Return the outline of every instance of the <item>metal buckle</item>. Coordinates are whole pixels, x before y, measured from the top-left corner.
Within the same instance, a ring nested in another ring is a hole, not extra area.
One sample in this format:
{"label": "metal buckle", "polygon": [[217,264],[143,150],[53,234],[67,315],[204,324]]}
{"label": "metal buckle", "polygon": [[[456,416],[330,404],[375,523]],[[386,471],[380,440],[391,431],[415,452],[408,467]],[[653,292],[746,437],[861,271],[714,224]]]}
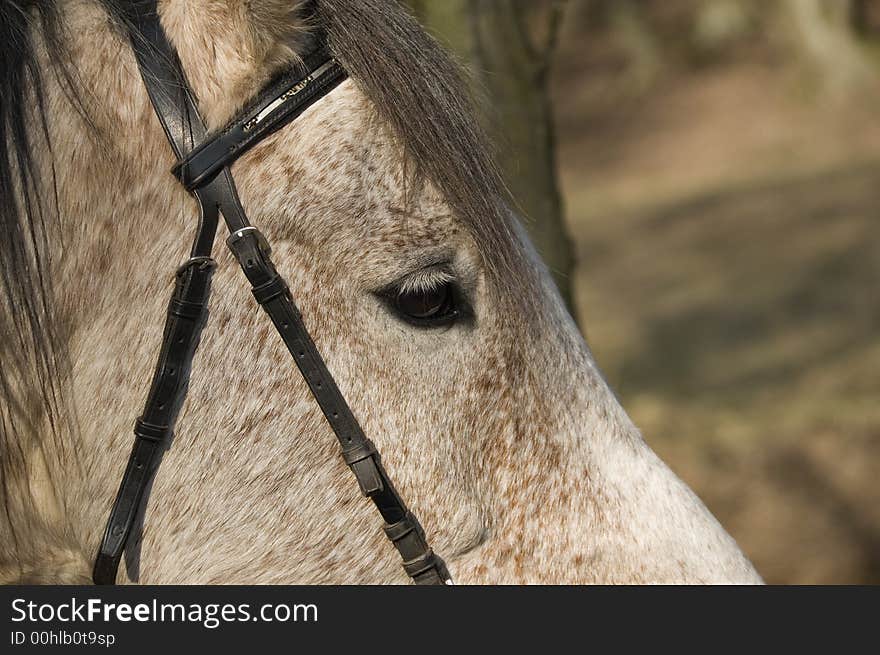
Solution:
{"label": "metal buckle", "polygon": [[248,226],[235,231],[227,238],[226,243],[228,247],[232,249],[234,244],[243,239],[247,238],[252,235],[256,238],[260,250],[266,255],[270,255],[272,251],[268,242],[262,233],[255,226]]}

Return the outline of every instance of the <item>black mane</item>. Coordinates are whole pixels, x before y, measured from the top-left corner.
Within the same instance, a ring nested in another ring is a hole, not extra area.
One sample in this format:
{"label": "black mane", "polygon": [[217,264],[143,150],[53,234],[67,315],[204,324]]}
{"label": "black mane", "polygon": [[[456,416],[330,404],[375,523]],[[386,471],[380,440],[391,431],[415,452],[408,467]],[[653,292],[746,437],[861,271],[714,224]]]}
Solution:
{"label": "black mane", "polygon": [[38,148],[50,148],[45,110],[44,85],[36,38],[40,39],[54,70],[60,79],[69,83],[70,78],[56,2],[52,0],[11,0],[0,3],[0,140],[3,146],[0,162],[0,477],[5,488],[11,475],[23,465],[27,445],[11,437],[28,433],[46,415],[53,431],[58,418],[59,359],[52,315],[52,291],[48,271],[50,256],[47,246],[48,233],[58,223],[54,176],[42,174],[35,155]]}

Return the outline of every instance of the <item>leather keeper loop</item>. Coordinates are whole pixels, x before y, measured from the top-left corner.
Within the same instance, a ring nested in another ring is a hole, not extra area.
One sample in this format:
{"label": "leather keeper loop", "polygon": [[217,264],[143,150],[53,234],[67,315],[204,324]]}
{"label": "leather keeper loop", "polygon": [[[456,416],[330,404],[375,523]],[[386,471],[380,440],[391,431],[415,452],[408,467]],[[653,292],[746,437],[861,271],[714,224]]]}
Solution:
{"label": "leather keeper loop", "polygon": [[386,524],[383,529],[387,537],[392,543],[396,543],[414,531],[421,537],[425,536],[421,526],[413,514],[408,511],[405,515],[403,519],[393,524]]}
{"label": "leather keeper loop", "polygon": [[196,303],[172,298],[169,304],[169,312],[175,316],[186,319],[195,320],[200,319],[205,306],[203,303]]}
{"label": "leather keeper loop", "polygon": [[206,256],[192,256],[185,262],[179,266],[176,272],[177,276],[181,276],[190,268],[194,266],[198,266],[202,268],[207,267],[213,270],[216,268],[216,263],[213,258]]}
{"label": "leather keeper loop", "polygon": [[349,465],[353,473],[364,496],[370,497],[385,490],[382,478],[375,461],[372,456],[368,456]]}
{"label": "leather keeper loop", "polygon": [[352,470],[364,495],[369,496],[381,492],[384,488],[381,475],[376,464],[377,452],[373,443],[368,439],[355,446],[342,451],[343,458]]}
{"label": "leather keeper loop", "polygon": [[407,574],[413,578],[432,569],[439,569],[436,556],[432,550],[428,549],[424,554],[416,558],[403,563],[403,567]]}
{"label": "leather keeper loop", "polygon": [[191,192],[195,189],[211,181],[216,174],[213,170],[210,178],[204,170],[196,171],[196,175],[192,171],[192,167],[189,161],[184,160],[176,163],[171,170],[172,175],[176,178],[187,191]]}
{"label": "leather keeper loop", "polygon": [[417,586],[454,585],[450,576],[441,559],[437,558],[436,565],[421,572],[415,575],[412,579]]}
{"label": "leather keeper loop", "polygon": [[378,453],[373,443],[369,440],[365,440],[364,442],[353,447],[342,451],[343,458],[348,465],[352,465],[357,462],[368,458]]}
{"label": "leather keeper loop", "polygon": [[276,275],[269,281],[256,287],[252,288],[252,293],[259,304],[264,305],[279,296],[287,294],[289,291],[287,284],[281,276]]}
{"label": "leather keeper loop", "polygon": [[164,440],[170,432],[170,426],[160,426],[144,422],[142,418],[138,418],[135,423],[134,432],[137,438],[149,441],[160,442]]}

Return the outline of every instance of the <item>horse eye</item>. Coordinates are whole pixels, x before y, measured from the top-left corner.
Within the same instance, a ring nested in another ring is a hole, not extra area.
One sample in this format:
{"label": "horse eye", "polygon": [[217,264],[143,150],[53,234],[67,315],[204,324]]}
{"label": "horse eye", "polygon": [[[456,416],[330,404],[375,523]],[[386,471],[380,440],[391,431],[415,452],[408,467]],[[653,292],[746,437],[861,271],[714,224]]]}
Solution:
{"label": "horse eye", "polygon": [[450,323],[457,317],[458,313],[456,308],[454,288],[452,282],[445,282],[435,287],[426,289],[416,289],[398,292],[393,300],[394,306],[400,315],[411,323],[418,326],[435,326]]}

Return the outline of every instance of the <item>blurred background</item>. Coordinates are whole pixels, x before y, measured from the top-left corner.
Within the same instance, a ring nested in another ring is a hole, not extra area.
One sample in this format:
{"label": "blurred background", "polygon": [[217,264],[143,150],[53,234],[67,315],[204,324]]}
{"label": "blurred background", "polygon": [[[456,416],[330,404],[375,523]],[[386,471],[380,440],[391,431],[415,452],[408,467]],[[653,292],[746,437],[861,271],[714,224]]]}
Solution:
{"label": "blurred background", "polygon": [[418,17],[469,69],[510,186],[532,234],[608,380],[651,446],[702,498],[770,583],[880,583],[880,160],[880,0],[408,0]]}

